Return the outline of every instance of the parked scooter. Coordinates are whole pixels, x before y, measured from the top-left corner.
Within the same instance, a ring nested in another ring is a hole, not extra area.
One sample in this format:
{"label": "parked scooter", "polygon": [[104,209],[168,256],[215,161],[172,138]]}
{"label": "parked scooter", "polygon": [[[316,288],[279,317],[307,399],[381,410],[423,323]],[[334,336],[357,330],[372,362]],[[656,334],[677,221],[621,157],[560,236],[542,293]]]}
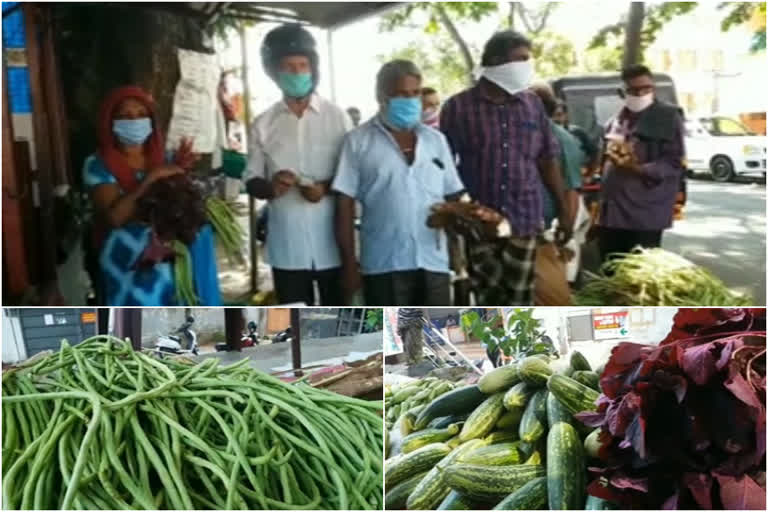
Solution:
{"label": "parked scooter", "polygon": [[257,324],[253,321],[249,321],[247,325],[248,333],[242,335],[240,343],[241,347],[253,347],[251,346],[259,345],[259,341],[257,332]]}
{"label": "parked scooter", "polygon": [[279,332],[272,338],[272,343],[293,342],[293,336],[292,331],[290,327],[289,327],[284,330]]}
{"label": "parked scooter", "polygon": [[158,337],[155,345],[155,350],[160,353],[181,354],[189,354],[198,355],[197,333],[191,328],[194,323],[194,318],[188,315],[184,324],[171,334],[161,335]]}

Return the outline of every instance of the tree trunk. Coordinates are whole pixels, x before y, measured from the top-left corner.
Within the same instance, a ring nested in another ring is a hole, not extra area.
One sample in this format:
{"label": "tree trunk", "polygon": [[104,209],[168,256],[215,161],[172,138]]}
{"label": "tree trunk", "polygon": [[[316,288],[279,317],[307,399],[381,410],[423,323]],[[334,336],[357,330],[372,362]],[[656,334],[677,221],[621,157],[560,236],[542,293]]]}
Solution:
{"label": "tree trunk", "polygon": [[518,4],[518,2],[509,2],[508,26],[509,29],[514,30],[515,28],[515,15]]}
{"label": "tree trunk", "polygon": [[627,67],[642,61],[642,53],[641,36],[644,19],[644,2],[631,2],[630,7],[625,35],[624,51],[622,61],[622,67]]}
{"label": "tree trunk", "polygon": [[475,63],[468,45],[460,34],[444,8],[440,3],[434,3],[435,9],[441,22],[444,26],[453,40],[458,46],[464,62],[466,70],[466,81],[469,86],[474,85],[474,75]]}

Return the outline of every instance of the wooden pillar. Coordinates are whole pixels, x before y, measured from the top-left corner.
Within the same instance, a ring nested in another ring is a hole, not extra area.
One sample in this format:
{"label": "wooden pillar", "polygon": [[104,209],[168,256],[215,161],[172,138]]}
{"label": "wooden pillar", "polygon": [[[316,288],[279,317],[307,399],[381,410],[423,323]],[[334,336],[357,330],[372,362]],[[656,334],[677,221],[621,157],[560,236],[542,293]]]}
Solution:
{"label": "wooden pillar", "polygon": [[226,341],[229,350],[234,350],[238,351],[242,350],[241,343],[242,334],[245,328],[245,322],[242,308],[224,308],[225,320],[225,333]]}
{"label": "wooden pillar", "polygon": [[115,326],[116,336],[122,339],[129,338],[134,350],[141,350],[142,336],[142,308],[115,308]]}
{"label": "wooden pillar", "polygon": [[3,198],[2,202],[3,262],[6,272],[6,285],[10,299],[16,299],[22,296],[29,286],[29,269],[26,256],[26,241],[24,236],[23,207],[21,199],[23,194],[23,187],[18,179],[15,157],[13,129],[11,119],[9,98],[6,87],[7,81],[6,68],[4,60],[2,69],[3,75],[2,94],[2,180]]}
{"label": "wooden pillar", "polygon": [[303,376],[303,372],[299,370],[302,366],[301,351],[301,341],[300,318],[301,308],[291,308],[290,312],[292,341],[291,344],[292,359],[295,377],[299,377]]}
{"label": "wooden pillar", "polygon": [[46,246],[41,255],[41,282],[53,286],[49,293],[55,293],[55,283],[57,278],[56,245],[56,232],[54,214],[51,144],[49,127],[50,123],[46,101],[43,68],[44,62],[40,44],[42,35],[46,28],[41,24],[45,22],[45,17],[41,15],[41,10],[48,8],[36,3],[24,3],[23,5],[27,43],[27,58],[33,111],[32,115],[34,131],[36,162],[36,180],[38,185],[41,234]]}

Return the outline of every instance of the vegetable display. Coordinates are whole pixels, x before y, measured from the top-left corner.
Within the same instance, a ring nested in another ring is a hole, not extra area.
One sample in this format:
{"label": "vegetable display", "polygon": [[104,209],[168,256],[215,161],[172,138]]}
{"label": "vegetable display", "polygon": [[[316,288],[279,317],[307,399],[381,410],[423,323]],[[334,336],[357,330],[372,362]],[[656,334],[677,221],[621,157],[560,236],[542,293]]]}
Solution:
{"label": "vegetable display", "polygon": [[128,342],[107,336],[96,336],[72,347],[64,340],[58,353],[34,358],[3,373],[2,415],[3,427],[3,502],[6,509],[260,509],[283,510],[330,509],[380,509],[382,505],[382,402],[368,402],[313,388],[304,382],[289,384],[249,367],[247,358],[231,366],[221,366],[215,357],[197,364],[185,359],[156,359],[153,355],[134,351]]}
{"label": "vegetable display", "polygon": [[[402,434],[406,436],[412,432],[419,412],[436,398],[454,389],[454,383],[431,377],[420,380],[414,380],[404,384],[385,388],[385,397],[386,419],[387,428],[391,429],[395,423],[400,422]],[[447,418],[444,424],[433,425],[433,428],[446,428],[457,422]],[[439,417],[433,415],[419,430],[426,428],[429,422]]]}
{"label": "vegetable display", "polygon": [[574,304],[584,306],[607,306],[611,305],[632,306],[744,306],[755,303],[752,298],[728,289],[722,281],[713,275],[706,269],[674,253],[658,248],[640,249],[628,254],[621,254],[603,264],[598,275],[592,274],[587,282],[574,298]]}
{"label": "vegetable display", "polygon": [[[766,510],[765,448],[766,424],[766,316],[765,309],[679,309],[670,333],[658,346],[621,342],[614,347],[607,362],[593,366],[579,352],[572,353],[568,368],[554,368],[542,358],[532,355],[500,373],[497,368],[481,379],[482,385],[459,388],[422,407],[418,415],[470,414],[460,434],[418,449],[433,455],[431,467],[425,462],[404,471],[401,459],[397,459],[401,482],[432,467],[415,486],[425,494],[406,498],[406,508],[449,510],[576,509],[599,510],[630,509],[719,509]],[[458,397],[453,412],[445,399],[451,395]],[[414,426],[416,434],[424,428],[418,420]]]}

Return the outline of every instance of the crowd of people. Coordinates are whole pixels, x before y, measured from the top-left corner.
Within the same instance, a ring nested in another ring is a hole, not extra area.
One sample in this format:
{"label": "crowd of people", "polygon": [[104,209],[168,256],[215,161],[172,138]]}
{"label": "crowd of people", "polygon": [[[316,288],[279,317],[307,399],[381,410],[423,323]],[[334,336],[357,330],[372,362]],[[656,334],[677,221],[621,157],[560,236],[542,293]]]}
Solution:
{"label": "crowd of people", "polygon": [[[652,72],[640,65],[622,71],[624,106],[606,127],[606,144],[601,149],[580,127],[568,125],[567,109],[547,84],[533,84],[532,42],[514,30],[495,33],[487,42],[482,53],[482,73],[476,84],[441,103],[438,91],[430,87],[415,62],[396,60],[384,64],[376,76],[375,94],[380,111],[365,121],[357,108],[345,110],[318,94],[319,60],[313,35],[297,24],[285,24],[270,31],[260,48],[264,71],[281,89],[283,98],[254,119],[248,134],[248,166],[242,178],[249,195],[268,201],[266,247],[278,302],[314,304],[316,287],[321,305],[451,305],[451,269],[457,275],[455,252],[450,249],[457,239],[427,222],[438,204],[472,201],[474,217],[504,225],[502,236],[466,242],[467,273],[478,305],[527,305],[546,302],[538,292],[563,276],[548,275],[568,256],[563,247],[571,239],[577,211],[584,206],[579,192],[584,175],[601,169],[603,180],[597,235],[603,258],[640,246],[659,246],[663,230],[671,225],[675,198],[683,171],[682,118],[677,107],[655,100]],[[148,99],[124,92],[116,104],[114,98],[103,122],[107,132],[97,153],[86,167],[86,178],[98,210],[114,233],[130,220],[136,199],[150,182],[184,171],[187,147],[174,157],[157,153],[156,144],[160,137]],[[193,255],[213,248],[209,237],[203,236]],[[132,263],[113,258],[108,263],[130,273]],[[479,286],[480,276],[492,273],[496,279]],[[133,283],[137,295],[149,292],[139,283]],[[126,112],[131,101],[136,112]]]}

